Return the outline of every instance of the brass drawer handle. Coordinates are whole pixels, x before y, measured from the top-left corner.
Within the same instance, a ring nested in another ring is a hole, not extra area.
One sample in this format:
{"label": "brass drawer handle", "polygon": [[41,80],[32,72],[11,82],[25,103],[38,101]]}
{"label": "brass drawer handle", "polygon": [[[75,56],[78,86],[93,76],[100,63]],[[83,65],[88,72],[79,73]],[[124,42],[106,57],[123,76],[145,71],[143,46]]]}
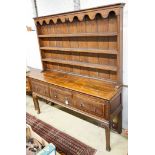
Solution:
{"label": "brass drawer handle", "polygon": [[68,105],[69,104],[68,100],[65,100],[65,104]]}
{"label": "brass drawer handle", "polygon": [[82,103],[80,103],[80,107],[84,107],[84,104]]}
{"label": "brass drawer handle", "polygon": [[57,98],[57,95],[53,96],[56,98]]}
{"label": "brass drawer handle", "polygon": [[66,96],[65,99],[65,104],[68,105],[69,103],[68,99],[67,98]]}

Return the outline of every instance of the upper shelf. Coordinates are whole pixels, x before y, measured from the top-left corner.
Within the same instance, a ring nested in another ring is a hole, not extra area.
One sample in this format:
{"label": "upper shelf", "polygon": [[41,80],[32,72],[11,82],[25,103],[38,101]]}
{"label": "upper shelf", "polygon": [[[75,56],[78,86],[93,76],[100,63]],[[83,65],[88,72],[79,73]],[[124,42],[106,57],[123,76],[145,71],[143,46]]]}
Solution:
{"label": "upper shelf", "polygon": [[47,38],[51,37],[55,38],[62,37],[97,37],[112,36],[117,36],[117,32],[103,32],[101,33],[81,33],[73,34],[75,33],[71,34],[52,34],[42,35],[38,35],[39,38]]}
{"label": "upper shelf", "polygon": [[56,47],[40,47],[41,50],[49,50],[60,51],[75,52],[88,53],[103,54],[117,54],[117,51],[115,50],[106,49],[105,51],[105,49],[101,49],[87,48],[70,48]]}
{"label": "upper shelf", "polygon": [[76,61],[63,60],[59,59],[45,58],[41,60],[45,62],[50,62],[64,64],[78,66],[84,67],[93,68],[104,70],[117,71],[117,67],[115,66],[110,65],[96,64],[82,62]]}

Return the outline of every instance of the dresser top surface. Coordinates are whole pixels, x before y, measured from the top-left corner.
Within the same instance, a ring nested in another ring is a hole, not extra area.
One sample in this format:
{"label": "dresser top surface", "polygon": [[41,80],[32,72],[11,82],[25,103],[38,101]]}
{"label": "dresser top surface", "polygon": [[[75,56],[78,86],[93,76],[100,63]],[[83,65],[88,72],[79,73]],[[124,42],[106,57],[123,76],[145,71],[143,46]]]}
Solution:
{"label": "dresser top surface", "polygon": [[101,98],[107,100],[111,100],[118,92],[121,88],[118,85],[110,83],[107,83],[103,81],[87,78],[74,75],[67,74],[54,71],[47,71],[41,72],[40,70],[36,69],[30,69],[32,70],[28,73],[27,74],[28,77],[35,79],[52,84],[58,86],[83,93]]}

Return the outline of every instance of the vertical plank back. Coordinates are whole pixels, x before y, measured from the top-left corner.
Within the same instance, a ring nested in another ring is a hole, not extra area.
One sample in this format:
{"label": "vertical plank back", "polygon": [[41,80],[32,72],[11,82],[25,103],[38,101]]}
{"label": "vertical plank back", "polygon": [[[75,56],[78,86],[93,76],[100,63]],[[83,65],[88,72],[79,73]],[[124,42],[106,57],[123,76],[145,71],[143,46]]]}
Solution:
{"label": "vertical plank back", "polygon": [[[37,30],[39,41],[40,47],[42,47],[41,52],[42,62],[45,70],[65,72],[82,76],[86,76],[91,78],[95,78],[101,80],[107,80],[113,82],[122,82],[122,19],[122,5],[113,5],[106,9],[106,7],[102,9],[101,7],[92,9],[85,10],[58,15],[49,16],[45,17],[41,17],[37,19]],[[46,17],[49,21],[50,18],[50,21],[46,22]],[[112,51],[117,51],[113,53],[110,53]],[[106,50],[110,52],[106,53]],[[41,22],[38,21],[41,20]]]}

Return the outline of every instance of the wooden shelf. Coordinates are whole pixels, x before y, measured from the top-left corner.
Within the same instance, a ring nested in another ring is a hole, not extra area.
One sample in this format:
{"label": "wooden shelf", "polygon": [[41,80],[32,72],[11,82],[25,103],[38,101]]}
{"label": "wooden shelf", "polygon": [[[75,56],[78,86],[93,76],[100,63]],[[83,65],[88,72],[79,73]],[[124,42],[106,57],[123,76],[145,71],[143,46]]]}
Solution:
{"label": "wooden shelf", "polygon": [[107,70],[113,71],[117,71],[117,67],[109,65],[105,65],[97,64],[87,63],[83,62],[75,61],[62,60],[58,59],[45,58],[43,59],[42,60],[42,61],[47,62],[51,62],[63,64],[71,65],[85,67],[98,69]]}
{"label": "wooden shelf", "polygon": [[100,33],[99,32],[97,33],[79,33],[75,34],[77,33],[73,34],[52,34],[42,35],[38,35],[39,38],[43,38],[54,37],[54,38],[61,37],[100,37],[104,36],[102,37],[107,36],[117,36],[117,32],[106,32],[102,33],[104,32]]}
{"label": "wooden shelf", "polygon": [[41,50],[53,50],[62,51],[75,52],[88,53],[103,54],[117,54],[117,51],[116,50],[112,50],[106,49],[108,50],[103,49],[99,49],[87,48],[69,48],[55,47],[40,47]]}

